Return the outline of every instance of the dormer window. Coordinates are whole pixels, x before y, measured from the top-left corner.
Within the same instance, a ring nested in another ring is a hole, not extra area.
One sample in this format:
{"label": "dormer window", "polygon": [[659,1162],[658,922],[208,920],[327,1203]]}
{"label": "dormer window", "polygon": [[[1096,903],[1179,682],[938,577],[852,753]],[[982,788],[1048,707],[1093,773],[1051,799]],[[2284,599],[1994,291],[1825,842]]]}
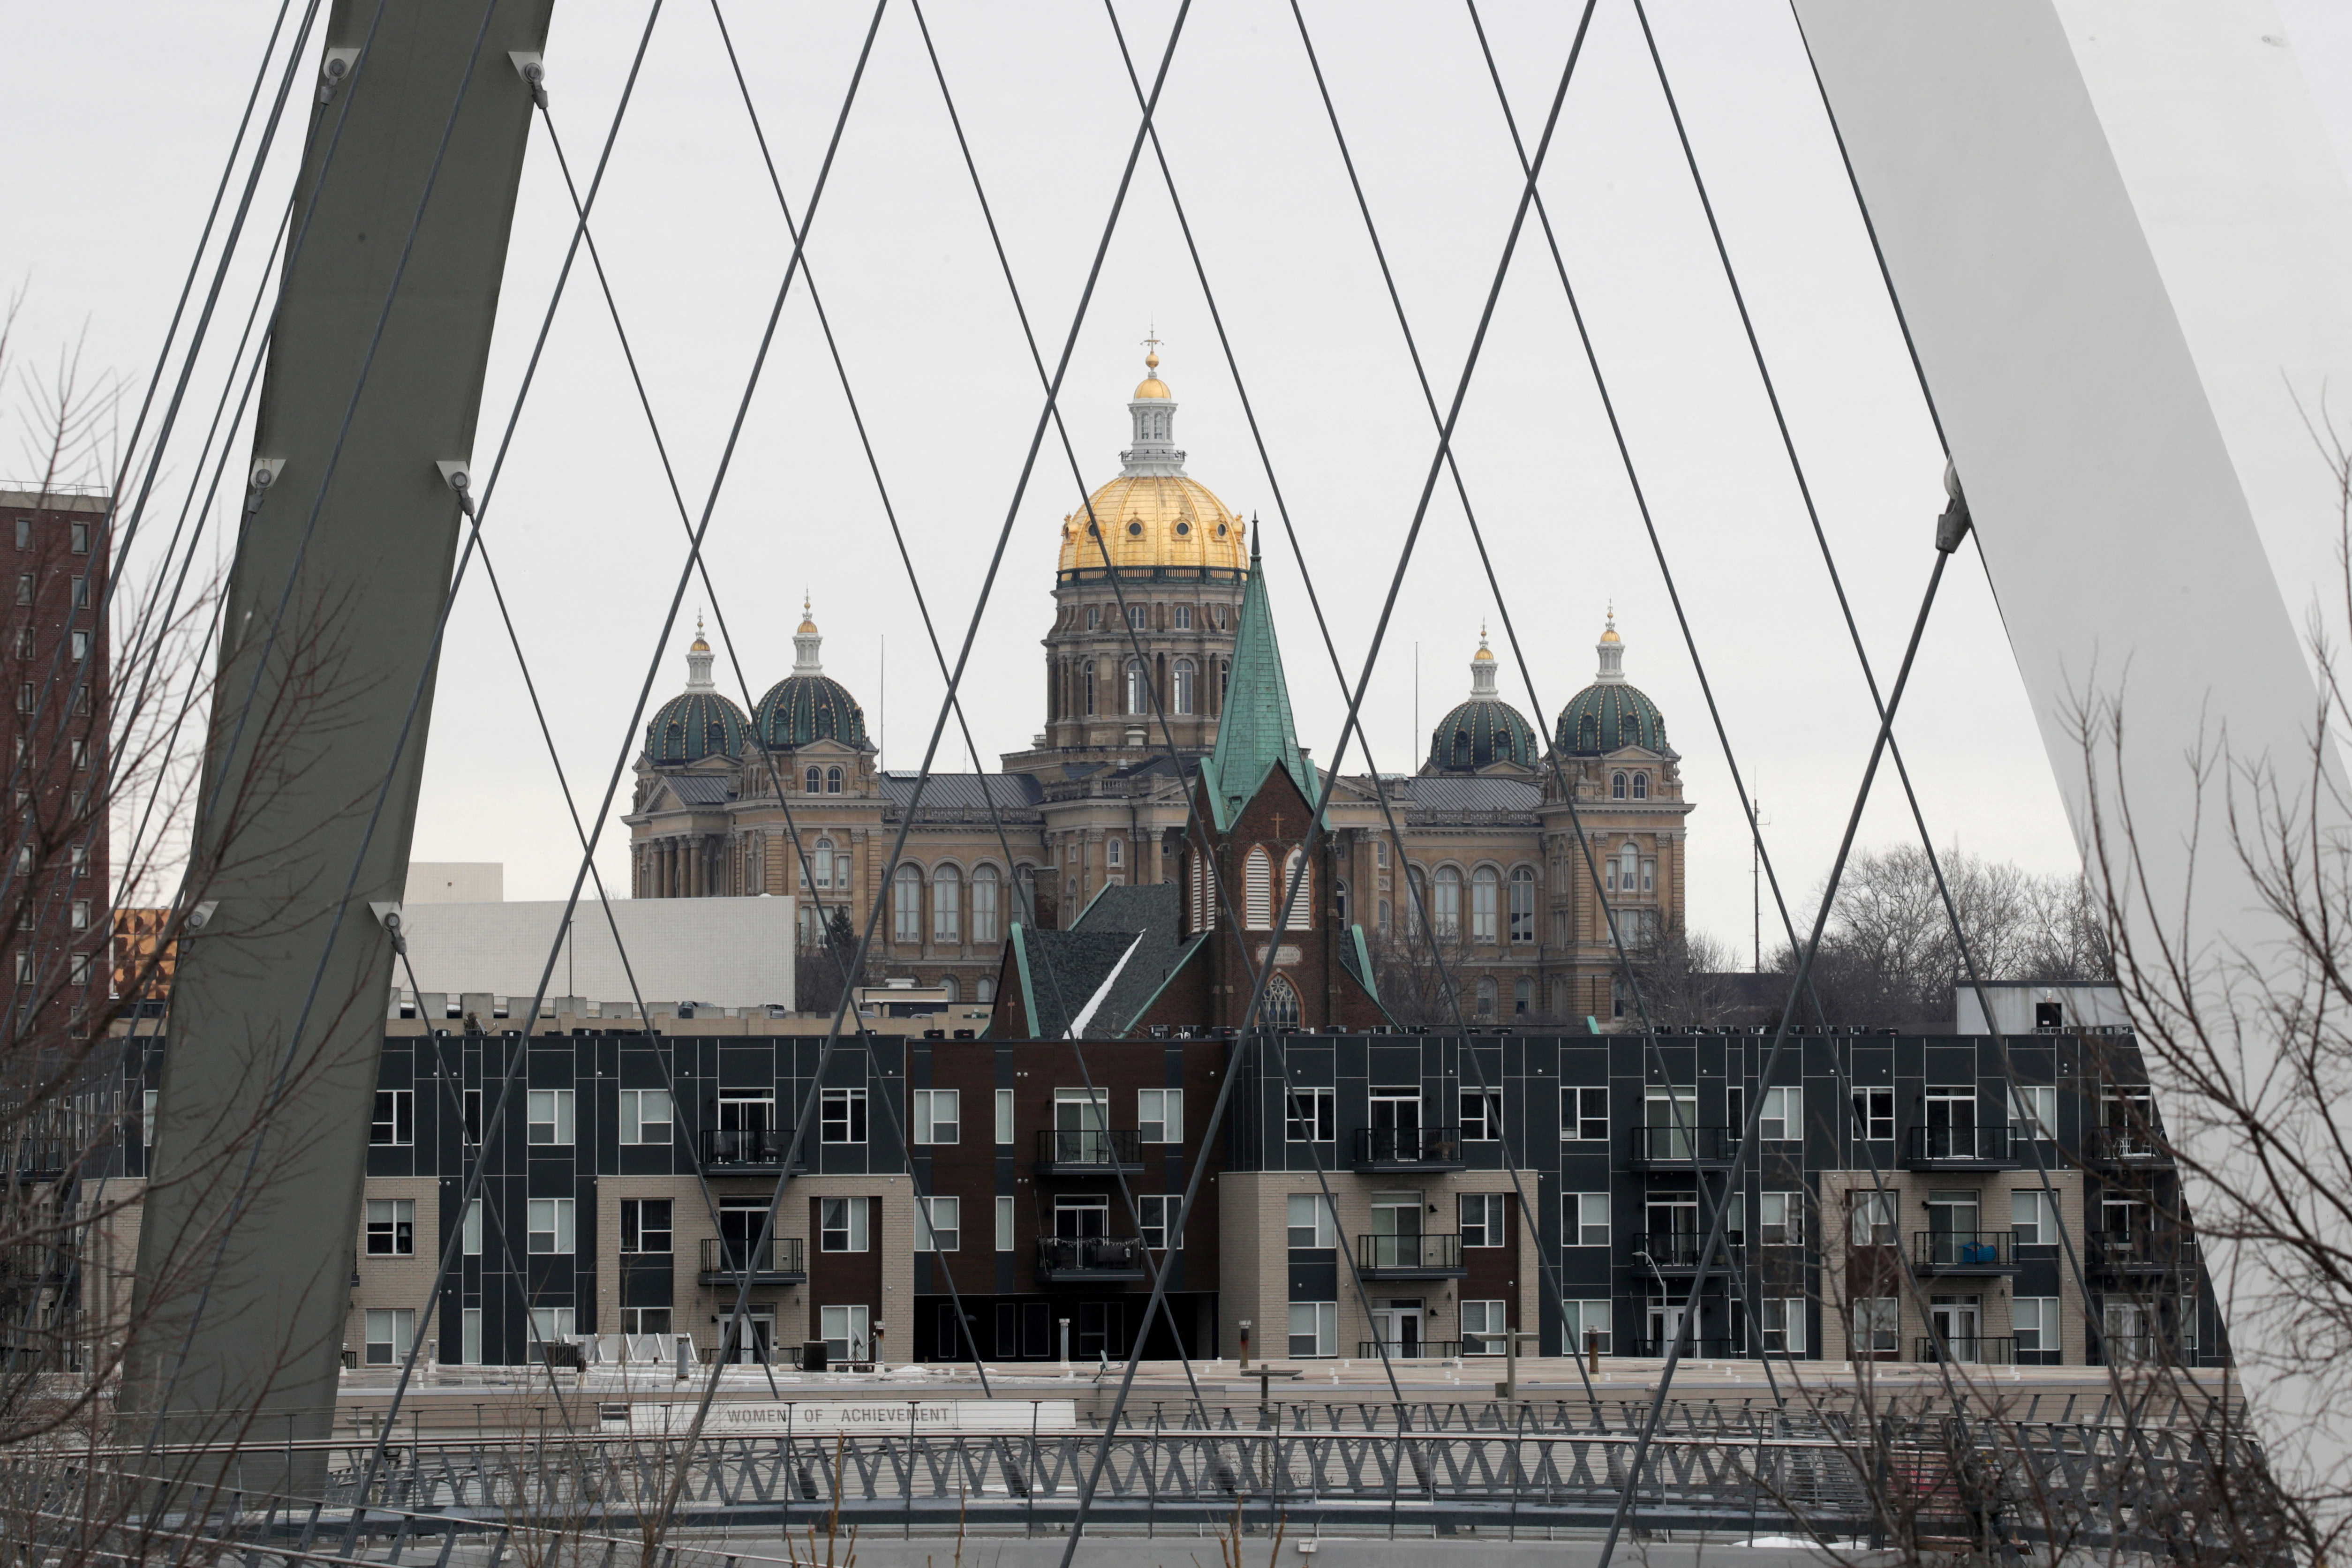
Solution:
{"label": "dormer window", "polygon": [[1648,779],[1645,773],[1636,773],[1632,776],[1632,797],[1636,800],[1643,800],[1648,798]]}
{"label": "dormer window", "polygon": [[814,794],[821,792],[823,778],[820,768],[811,766],[804,772],[804,789],[806,793]]}
{"label": "dormer window", "polygon": [[827,768],[825,776],[825,793],[836,795],[843,793],[844,780],[844,769],[836,766]]}
{"label": "dormer window", "polygon": [[1628,798],[1628,775],[1620,771],[1612,775],[1611,782],[1611,799],[1622,800]]}

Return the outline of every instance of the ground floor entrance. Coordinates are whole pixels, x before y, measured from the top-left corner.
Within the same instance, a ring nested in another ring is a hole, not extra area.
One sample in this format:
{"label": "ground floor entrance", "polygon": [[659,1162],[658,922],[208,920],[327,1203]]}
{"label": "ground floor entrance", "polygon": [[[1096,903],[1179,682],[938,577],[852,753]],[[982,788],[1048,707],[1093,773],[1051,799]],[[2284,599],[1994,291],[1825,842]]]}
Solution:
{"label": "ground floor entrance", "polygon": [[1080,1291],[1006,1296],[964,1296],[960,1303],[944,1294],[917,1297],[914,1358],[929,1363],[970,1362],[976,1352],[983,1361],[1070,1361],[1080,1365],[1123,1362],[1133,1351],[1139,1333],[1145,1360],[1213,1359],[1217,1354],[1215,1292],[1170,1292],[1163,1311],[1148,1325],[1140,1322],[1149,1294],[1139,1290],[1130,1295],[1089,1295]]}

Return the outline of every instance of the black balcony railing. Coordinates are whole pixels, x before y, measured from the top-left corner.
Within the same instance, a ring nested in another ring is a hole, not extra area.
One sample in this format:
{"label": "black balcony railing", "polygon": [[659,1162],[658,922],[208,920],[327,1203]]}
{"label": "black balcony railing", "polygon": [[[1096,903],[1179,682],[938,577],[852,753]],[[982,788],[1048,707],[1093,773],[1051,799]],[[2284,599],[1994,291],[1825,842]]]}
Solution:
{"label": "black balcony railing", "polygon": [[1729,1166],[1736,1158],[1740,1139],[1740,1130],[1725,1126],[1642,1126],[1630,1129],[1632,1160],[1638,1166],[1675,1166],[1679,1165]]}
{"label": "black balcony railing", "polygon": [[2018,1163],[2008,1122],[1976,1125],[1956,1126],[1916,1125],[1908,1130],[1905,1150],[1905,1163],[1909,1168],[2009,1166]]}
{"label": "black balcony railing", "polygon": [[2140,1228],[2127,1231],[2096,1230],[2086,1233],[2087,1249],[2092,1267],[2112,1271],[2155,1272],[2194,1270],[2198,1260],[2197,1241],[2176,1230]]}
{"label": "black balcony railing", "polygon": [[[1702,1231],[1676,1231],[1637,1233],[1633,1239],[1636,1263],[1645,1262],[1660,1269],[1695,1270],[1699,1265],[1701,1249],[1707,1237]],[[1742,1239],[1736,1233],[1727,1234],[1724,1248],[1736,1259],[1740,1252]],[[1716,1260],[1717,1267],[1723,1266],[1723,1255],[1719,1251]]]}
{"label": "black balcony railing", "polygon": [[2177,1354],[2170,1343],[2161,1336],[2150,1334],[2125,1334],[2099,1333],[2095,1345],[2106,1365],[2147,1364],[2168,1358]]}
{"label": "black balcony railing", "polygon": [[1913,1233],[1912,1263],[1917,1270],[1944,1272],[2005,1271],[2015,1268],[2014,1231],[2005,1229],[1995,1231],[1937,1230]]}
{"label": "black balcony railing", "polygon": [[1355,1165],[1359,1170],[1461,1168],[1464,1164],[1461,1133],[1458,1127],[1374,1127],[1357,1130]]}
{"label": "black balcony railing", "polygon": [[[1747,1350],[1729,1338],[1694,1338],[1683,1340],[1680,1354],[1683,1358],[1712,1360],[1740,1359],[1747,1357]],[[1630,1354],[1639,1356],[1663,1358],[1668,1354],[1672,1341],[1661,1339],[1638,1341]]]}
{"label": "black balcony railing", "polygon": [[1050,1174],[1114,1173],[1124,1170],[1141,1172],[1139,1132],[1133,1129],[1045,1130],[1037,1132],[1037,1158],[1040,1168]]}
{"label": "black balcony railing", "polygon": [[699,1268],[701,1282],[739,1282],[746,1273],[755,1279],[783,1282],[804,1280],[803,1240],[799,1238],[772,1238],[763,1245],[755,1245],[750,1239],[706,1238],[699,1242]]}
{"label": "black balcony railing", "polygon": [[[1462,1341],[1415,1340],[1410,1343],[1399,1341],[1380,1341],[1360,1342],[1355,1352],[1360,1359],[1380,1360],[1384,1348],[1388,1359],[1452,1359],[1465,1354]],[[1500,1355],[1502,1352],[1500,1336],[1493,1336],[1494,1354]],[[1466,1354],[1482,1354],[1489,1353],[1478,1348],[1472,1348]],[[1474,1345],[1483,1342],[1474,1338]]]}
{"label": "black balcony railing", "polygon": [[1141,1238],[1042,1238],[1037,1240],[1039,1276],[1054,1281],[1100,1281],[1139,1280],[1147,1278],[1145,1247]]}
{"label": "black balcony railing", "polygon": [[1362,1272],[1394,1277],[1454,1277],[1465,1272],[1462,1256],[1462,1238],[1457,1234],[1430,1234],[1426,1235],[1360,1235],[1357,1237],[1358,1265]]}
{"label": "black balcony railing", "polygon": [[781,1170],[792,1137],[788,1132],[773,1128],[705,1130],[701,1137],[702,1161],[706,1167],[723,1166],[761,1167]]}
{"label": "black balcony railing", "polygon": [[1932,1336],[1916,1340],[1914,1361],[1925,1363],[1937,1362],[2013,1365],[2018,1359],[2015,1336],[1990,1336],[1958,1337]]}
{"label": "black balcony railing", "polygon": [[2085,1133],[2083,1142],[2083,1157],[2086,1163],[2104,1165],[2170,1166],[2173,1158],[2149,1129],[2131,1127],[2101,1127]]}

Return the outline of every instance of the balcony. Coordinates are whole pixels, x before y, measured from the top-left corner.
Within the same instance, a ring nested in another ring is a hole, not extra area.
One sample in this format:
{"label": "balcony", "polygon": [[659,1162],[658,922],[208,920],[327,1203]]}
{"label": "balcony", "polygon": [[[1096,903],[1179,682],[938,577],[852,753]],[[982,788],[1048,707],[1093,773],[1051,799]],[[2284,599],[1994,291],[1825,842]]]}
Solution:
{"label": "balcony", "polygon": [[1431,1235],[1358,1235],[1357,1243],[1359,1272],[1368,1281],[1464,1279],[1467,1272],[1462,1258],[1462,1239],[1458,1234]]}
{"label": "balcony", "polygon": [[1362,1128],[1356,1133],[1353,1169],[1360,1174],[1443,1172],[1466,1169],[1459,1128],[1454,1127],[1427,1128]]}
{"label": "balcony", "polygon": [[1911,1258],[1914,1272],[1921,1275],[1993,1276],[2011,1274],[2017,1270],[2013,1230],[1991,1231],[1936,1231],[1914,1233]]}
{"label": "balcony", "polygon": [[2010,1365],[2017,1364],[2017,1345],[2015,1336],[1933,1337],[1916,1339],[1914,1361],[1924,1363],[1942,1363]]}
{"label": "balcony", "polygon": [[2174,1230],[2157,1231],[2144,1228],[2128,1231],[2092,1231],[2086,1234],[2086,1260],[2092,1270],[2116,1276],[2141,1277],[2194,1271],[2198,1264],[2197,1240]]}
{"label": "balcony", "polygon": [[[791,1139],[790,1133],[777,1129],[757,1129],[706,1130],[701,1135],[701,1162],[708,1175],[781,1175]],[[792,1167],[796,1172],[804,1172],[807,1168],[805,1153]]]}
{"label": "balcony", "polygon": [[[1692,1274],[1697,1270],[1706,1236],[1697,1230],[1638,1233],[1633,1239],[1634,1265],[1665,1274]],[[1735,1264],[1743,1249],[1737,1235],[1728,1236],[1713,1266],[1719,1271],[1726,1268],[1724,1254],[1727,1252]]]}
{"label": "balcony", "polygon": [[1037,1133],[1036,1174],[1048,1176],[1083,1176],[1123,1174],[1140,1175],[1144,1170],[1138,1130],[1091,1129],[1087,1130],[1042,1130]]}
{"label": "balcony", "polygon": [[2009,1124],[2004,1122],[1973,1126],[1916,1126],[1908,1130],[1903,1157],[1904,1167],[1912,1171],[1988,1171],[2018,1167],[2021,1151],[2013,1146]]}
{"label": "balcony", "polygon": [[2142,1167],[2170,1167],[2175,1162],[2151,1132],[2142,1128],[2108,1127],[2091,1130],[2084,1135],[2082,1158],[2085,1164],[2105,1166]]}
{"label": "balcony", "polygon": [[1042,1238],[1038,1239],[1037,1279],[1044,1284],[1139,1282],[1148,1279],[1144,1244],[1140,1238]]}
{"label": "balcony", "polygon": [[755,1246],[751,1240],[724,1238],[706,1238],[701,1240],[698,1281],[701,1285],[742,1285],[747,1281],[753,1286],[803,1284],[807,1280],[802,1238],[771,1238],[764,1246]]}
{"label": "balcony", "polygon": [[1728,1167],[1735,1163],[1739,1143],[1739,1130],[1725,1126],[1638,1126],[1630,1130],[1630,1160],[1634,1168],[1689,1168],[1694,1165],[1713,1168]]}
{"label": "balcony", "polygon": [[[1465,1354],[1463,1341],[1421,1340],[1408,1344],[1402,1342],[1359,1342],[1356,1353],[1357,1358],[1378,1361],[1384,1352],[1390,1360],[1438,1359],[1455,1359]],[[1477,1347],[1484,1343],[1483,1337],[1474,1337],[1473,1347],[1466,1354],[1502,1355],[1500,1342],[1496,1335],[1492,1352]]]}

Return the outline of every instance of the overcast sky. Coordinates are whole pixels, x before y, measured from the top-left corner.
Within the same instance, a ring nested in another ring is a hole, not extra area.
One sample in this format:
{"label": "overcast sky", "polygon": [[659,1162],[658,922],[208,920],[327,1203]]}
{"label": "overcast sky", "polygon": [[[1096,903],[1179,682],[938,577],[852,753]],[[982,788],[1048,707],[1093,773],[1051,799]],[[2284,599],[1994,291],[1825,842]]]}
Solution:
{"label": "overcast sky", "polygon": [[[1286,4],[1199,0],[1173,57],[1160,124],[1275,470],[1261,465],[1157,168],[1139,168],[1076,342],[1063,402],[1087,488],[1115,473],[1145,335],[1156,327],[1191,474],[1262,524],[1301,741],[1329,758],[1344,706],[1276,512],[1277,481],[1351,676],[1362,659],[1434,450],[1431,426]],[[641,731],[633,706],[651,658],[656,703],[682,685],[694,614],[722,609],[753,698],[787,672],[803,591],[825,632],[825,666],[861,698],[893,768],[919,766],[944,691],[804,287],[795,287],[717,508],[707,551],[722,603],[691,586],[666,632],[684,538],[602,302],[580,274],[563,302],[489,515],[489,537],[576,795],[593,802]],[[1542,185],[1723,716],[1792,892],[1825,873],[1871,741],[1871,708],[1627,0],[1602,0]],[[944,637],[960,641],[1007,511],[1015,520],[964,692],[989,766],[1038,728],[1057,527],[1082,490],[1051,442],[1013,508],[1041,394],[910,9],[892,0],[809,242],[809,262]],[[1664,709],[1693,800],[1690,918],[1748,957],[1750,859],[1728,772],[1540,235],[1519,246],[1464,407],[1456,449],[1536,685],[1520,682],[1459,503],[1438,488],[1365,707],[1377,766],[1417,768],[1431,723],[1465,693],[1481,621],[1492,620],[1506,693],[1542,727],[1594,672],[1593,643],[1613,600],[1631,676]],[[1942,466],[1787,8],[1758,0],[1662,0],[1658,37],[1867,645],[1890,672],[1928,571]],[[275,5],[263,0],[55,5],[5,0],[9,153],[0,163],[0,287],[25,289],[18,346],[46,361],[79,343],[85,368],[143,383]],[[594,225],[664,434],[699,508],[790,247],[706,0],[668,0],[614,154]],[[1464,8],[1313,0],[1304,9],[1433,383],[1450,399],[1502,248],[1520,177]],[[931,0],[926,15],[1048,361],[1067,336],[1137,121],[1116,41],[1099,5]],[[2048,872],[2073,866],[2072,841],[1990,593],[1971,551],[1940,599],[1900,732],[1937,841]],[[488,595],[467,585],[443,664],[415,855],[505,862],[509,897],[562,896],[578,853]],[[804,207],[870,14],[865,5],[731,3],[727,16],[795,212]],[[475,460],[494,451],[572,221],[544,135],[533,131]],[[577,170],[593,162],[646,13],[639,4],[560,0],[547,55],[555,123]],[[1575,8],[1490,0],[1481,8],[1520,123],[1532,141],[1559,78]],[[2339,160],[2352,153],[2352,7],[2280,0]],[[1118,12],[1148,79],[1175,8],[1138,0]],[[1909,836],[1899,797],[1883,784],[1863,839],[1885,846]],[[600,864],[623,887],[625,829],[607,821]],[[249,299],[265,237],[228,293]],[[0,480],[24,465],[11,427]],[[951,737],[938,766],[971,766]]]}

